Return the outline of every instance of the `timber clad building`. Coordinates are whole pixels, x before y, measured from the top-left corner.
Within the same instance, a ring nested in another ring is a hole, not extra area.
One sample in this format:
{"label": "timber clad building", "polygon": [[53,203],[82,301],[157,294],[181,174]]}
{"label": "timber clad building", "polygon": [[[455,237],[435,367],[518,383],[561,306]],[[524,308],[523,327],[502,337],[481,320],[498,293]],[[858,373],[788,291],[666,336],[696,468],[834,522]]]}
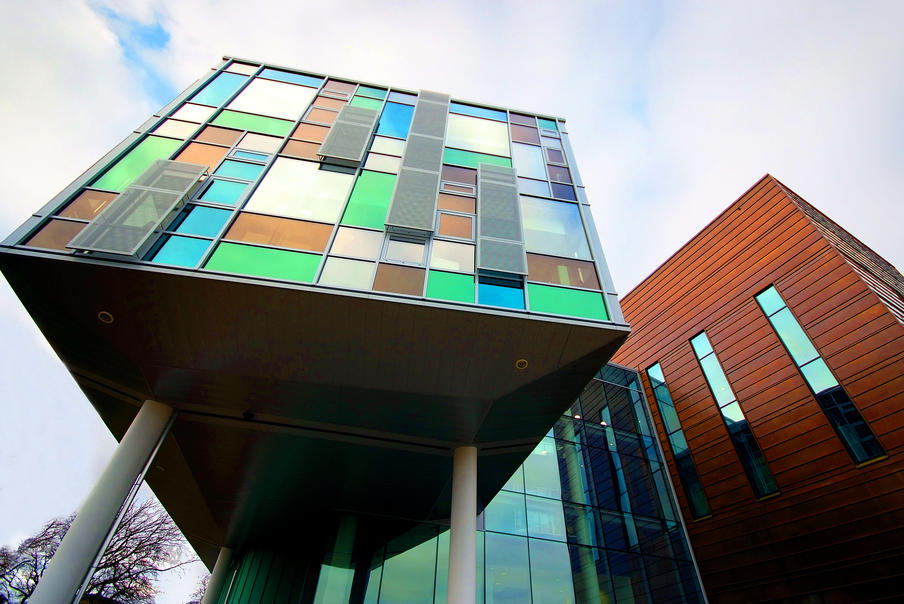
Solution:
{"label": "timber clad building", "polygon": [[614,361],[640,369],[710,602],[847,602],[892,601],[901,595],[904,555],[904,281],[899,273],[871,250],[768,174],[623,299],[622,308],[633,331]]}

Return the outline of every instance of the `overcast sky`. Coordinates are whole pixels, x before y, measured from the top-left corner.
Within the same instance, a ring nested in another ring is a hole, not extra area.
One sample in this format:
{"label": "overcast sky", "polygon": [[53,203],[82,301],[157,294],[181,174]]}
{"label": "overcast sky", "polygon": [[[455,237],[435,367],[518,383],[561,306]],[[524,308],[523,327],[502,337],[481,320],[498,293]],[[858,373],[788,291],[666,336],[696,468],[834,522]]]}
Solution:
{"label": "overcast sky", "polygon": [[[281,3],[218,1],[103,2],[5,0],[0,32],[2,38],[0,113],[6,143],[0,153],[0,239],[5,236],[172,97],[229,55],[403,87],[443,91],[460,98],[565,117],[611,271],[620,294],[626,293],[768,171],[900,268],[904,265],[904,208],[900,200],[904,159],[904,43],[902,2],[575,2],[401,2],[347,1]],[[68,513],[80,505],[116,444],[4,282],[0,286],[0,327],[4,342],[0,368],[3,445],[0,449],[0,544],[14,545],[51,517]],[[168,582],[164,602],[184,602],[196,579]]]}

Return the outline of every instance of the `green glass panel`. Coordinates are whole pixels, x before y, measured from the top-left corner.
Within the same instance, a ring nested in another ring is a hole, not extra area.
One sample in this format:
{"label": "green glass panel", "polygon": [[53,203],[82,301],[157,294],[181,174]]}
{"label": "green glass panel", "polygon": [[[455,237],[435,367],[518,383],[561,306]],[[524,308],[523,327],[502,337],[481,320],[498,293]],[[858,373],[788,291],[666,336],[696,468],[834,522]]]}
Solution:
{"label": "green glass panel", "polygon": [[437,539],[435,537],[393,556],[392,545],[387,546],[387,558],[384,564],[380,600],[381,604],[423,603],[433,601]]}
{"label": "green glass panel", "polygon": [[465,302],[473,303],[475,298],[474,276],[430,270],[428,276],[427,288],[426,293],[427,298]]}
{"label": "green glass panel", "polygon": [[729,425],[746,421],[744,414],[737,402],[733,402],[720,408],[720,410],[725,420]]}
{"label": "green glass panel", "polygon": [[735,400],[735,397],[724,373],[715,354],[710,354],[700,361],[705,376],[709,384],[718,405],[723,406]]}
{"label": "green glass panel", "polygon": [[445,530],[439,534],[438,539],[437,554],[436,577],[434,604],[447,604],[448,580],[449,550],[450,542],[450,530]]}
{"label": "green glass panel", "polygon": [[562,502],[557,499],[550,499],[527,495],[526,499],[528,532],[529,536],[560,541],[566,541],[565,523]]}
{"label": "green glass panel", "polygon": [[786,305],[774,287],[771,287],[756,296],[756,300],[767,315],[770,315],[776,312]]}
{"label": "green glass panel", "polygon": [[691,344],[699,360],[701,358],[714,351],[713,350],[705,333],[703,332],[691,339]]}
{"label": "green glass panel", "polygon": [[367,171],[362,171],[356,182],[341,222],[342,224],[360,226],[381,229],[385,228],[385,219],[391,201],[396,175]]}
{"label": "green glass panel", "polygon": [[210,123],[220,126],[274,135],[283,137],[289,133],[293,125],[291,121],[242,113],[228,110],[224,110]]}
{"label": "green glass panel", "polygon": [[314,604],[332,604],[338,602],[347,602],[351,592],[354,573],[354,569],[349,569],[323,564],[321,568],[314,600]]}
{"label": "green glass panel", "polygon": [[599,292],[583,291],[536,284],[528,284],[528,293],[531,311],[542,312],[604,320],[609,319],[602,296]]}
{"label": "green glass panel", "polygon": [[360,85],[356,92],[357,95],[369,97],[377,99],[385,99],[387,92],[385,89],[381,89]]}
{"label": "green glass panel", "polygon": [[540,128],[555,131],[557,131],[557,126],[555,121],[543,118],[537,118],[538,124]]}
{"label": "green glass panel", "polygon": [[114,191],[122,191],[137,177],[145,171],[155,160],[168,158],[181,145],[182,141],[153,136],[149,136],[114,164],[99,178],[92,182],[93,187]]}
{"label": "green glass panel", "polygon": [[818,358],[813,361],[801,367],[800,369],[811,388],[817,394],[834,387],[839,384],[821,358]]}
{"label": "green glass panel", "polygon": [[525,488],[526,493],[548,497],[561,498],[561,486],[559,476],[559,469],[554,438],[545,437],[523,463]]}
{"label": "green glass panel", "polygon": [[487,604],[518,604],[530,602],[530,577],[527,538],[486,532],[485,536],[485,584]]}
{"label": "green glass panel", "polygon": [[796,364],[800,366],[820,356],[799,324],[788,308],[786,307],[772,315],[769,319],[781,339],[785,345]]}
{"label": "green glass panel", "polygon": [[485,533],[482,531],[478,531],[476,536],[477,546],[477,553],[476,555],[477,561],[476,604],[484,604],[485,600],[484,596],[485,592],[484,588],[485,576]]}
{"label": "green glass panel", "polygon": [[527,535],[527,522],[525,514],[525,500],[523,494],[506,491],[500,491],[485,508],[485,530],[518,535]]}
{"label": "green glass panel", "polygon": [[313,254],[223,242],[220,244],[204,267],[211,270],[303,282],[312,282],[320,262],[321,256]]}
{"label": "green glass panel", "polygon": [[534,539],[529,539],[529,546],[531,581],[533,604],[562,604],[574,602],[575,594],[572,578],[571,563],[568,547],[565,543],[550,542]]}
{"label": "green glass panel", "polygon": [[[382,564],[371,570],[368,579],[367,587],[363,601],[363,604],[378,604],[378,597],[382,574]],[[376,556],[381,556],[381,553],[377,552]]]}
{"label": "green glass panel", "polygon": [[361,96],[355,96],[349,104],[352,106],[360,107],[368,109],[379,110],[382,106],[382,101],[377,99],[369,98]]}
{"label": "green glass panel", "polygon": [[524,492],[524,486],[523,471],[522,467],[519,467],[502,488],[504,490]]}
{"label": "green glass panel", "polygon": [[444,150],[443,163],[475,168],[476,169],[480,163],[485,163],[502,166],[511,167],[512,164],[510,159],[506,157],[500,157],[456,149],[448,148]]}

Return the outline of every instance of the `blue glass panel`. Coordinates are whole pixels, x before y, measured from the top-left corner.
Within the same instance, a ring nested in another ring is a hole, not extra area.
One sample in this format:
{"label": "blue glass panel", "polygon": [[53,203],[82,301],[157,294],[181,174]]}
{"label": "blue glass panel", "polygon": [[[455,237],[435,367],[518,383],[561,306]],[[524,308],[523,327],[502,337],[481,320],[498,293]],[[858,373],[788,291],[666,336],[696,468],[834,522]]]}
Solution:
{"label": "blue glass panel", "polygon": [[527,526],[525,516],[525,500],[523,494],[504,491],[500,491],[485,508],[485,530],[510,534],[527,535]]}
{"label": "blue glass panel", "polygon": [[505,112],[496,110],[453,102],[450,102],[450,112],[472,116],[507,122],[507,117]]}
{"label": "blue glass panel", "polygon": [[414,110],[413,106],[398,104],[400,103],[387,102],[380,118],[377,130],[377,134],[401,138],[407,138]]}
{"label": "blue glass panel", "polygon": [[241,162],[226,160],[217,169],[215,174],[239,179],[249,180],[255,180],[263,169],[263,166]]}
{"label": "blue glass panel", "polygon": [[818,358],[813,361],[801,367],[800,369],[811,388],[817,394],[834,387],[839,384],[821,358]]}
{"label": "blue glass panel", "polygon": [[771,315],[785,306],[784,302],[774,287],[771,287],[756,296],[756,299],[766,314]]}
{"label": "blue glass panel", "polygon": [[712,354],[700,360],[701,367],[710,386],[717,403],[721,406],[725,405],[735,400],[735,397],[724,373],[715,355]]}
{"label": "blue glass panel", "polygon": [[569,551],[566,544],[530,539],[529,544],[532,594],[534,604],[540,604],[569,603],[574,602],[575,594],[573,586]]}
{"label": "blue glass panel", "polygon": [[247,184],[221,180],[214,180],[200,198],[202,200],[214,203],[220,203],[234,206],[247,187]]}
{"label": "blue glass panel", "polygon": [[151,261],[155,263],[167,264],[195,268],[210,245],[212,241],[184,237],[170,236],[164,245],[160,248]]}
{"label": "blue glass panel", "polygon": [[692,346],[699,360],[711,352],[714,352],[705,333],[701,333],[691,339]]}
{"label": "blue glass panel", "polygon": [[527,495],[527,520],[529,536],[560,541],[566,541],[565,522],[563,512],[562,502],[557,499],[550,499]]}
{"label": "blue glass panel", "polygon": [[266,68],[258,76],[284,82],[297,84],[319,88],[323,82],[323,78],[287,72]]}
{"label": "blue glass panel", "polygon": [[209,83],[191,99],[192,102],[206,105],[219,106],[235,93],[236,90],[248,79],[247,76],[225,72],[221,72],[214,80]]}
{"label": "blue glass panel", "polygon": [[525,308],[523,290],[520,288],[500,286],[487,283],[479,283],[478,288],[478,303],[483,305],[504,307],[523,310]]}
{"label": "blue glass panel", "polygon": [[396,91],[391,91],[387,100],[395,102],[409,104],[415,104],[417,100],[417,95],[414,95],[402,92]]}
{"label": "blue glass panel", "polygon": [[230,210],[223,210],[201,206],[193,206],[190,210],[188,214],[181,223],[175,230],[180,233],[212,237],[215,237],[219,232],[232,213]]}
{"label": "blue glass panel", "polygon": [[265,154],[250,152],[251,151],[235,150],[232,155],[237,158],[246,159],[257,161],[266,161],[269,156]]}
{"label": "blue glass panel", "polygon": [[576,194],[574,188],[570,185],[555,183],[551,183],[553,197],[561,199],[565,199],[575,201],[577,200]]}

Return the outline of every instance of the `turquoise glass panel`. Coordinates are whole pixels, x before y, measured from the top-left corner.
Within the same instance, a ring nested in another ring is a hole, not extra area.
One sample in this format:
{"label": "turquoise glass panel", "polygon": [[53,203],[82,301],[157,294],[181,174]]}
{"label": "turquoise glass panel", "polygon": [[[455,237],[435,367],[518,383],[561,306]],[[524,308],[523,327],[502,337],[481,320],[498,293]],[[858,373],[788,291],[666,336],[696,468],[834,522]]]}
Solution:
{"label": "turquoise glass panel", "polygon": [[155,263],[174,265],[193,268],[197,265],[210,245],[212,241],[186,237],[170,236],[161,248],[160,248],[151,261]]}
{"label": "turquoise glass panel", "polygon": [[323,78],[294,73],[267,68],[262,71],[258,76],[261,77],[284,82],[319,88],[323,82]]}
{"label": "turquoise glass panel", "polygon": [[744,414],[737,402],[733,402],[724,406],[720,410],[726,422],[730,425],[737,423],[746,421]]}
{"label": "turquoise glass panel", "polygon": [[387,95],[387,90],[360,85],[356,91],[356,95],[369,97],[377,99],[385,99]]}
{"label": "turquoise glass panel", "polygon": [[323,564],[320,570],[317,587],[314,600],[314,604],[332,604],[338,602],[346,602],[350,596],[354,574],[354,569],[349,569]]}
{"label": "turquoise glass panel", "polygon": [[538,124],[540,128],[555,131],[557,131],[557,126],[555,121],[543,118],[537,118]]}
{"label": "turquoise glass panel", "polygon": [[786,305],[774,287],[771,287],[756,296],[756,300],[767,315],[770,315],[776,312]]}
{"label": "turquoise glass panel", "polygon": [[463,104],[462,103],[450,102],[450,112],[477,117],[506,122],[507,118],[506,113],[503,111]]}
{"label": "turquoise glass panel", "polygon": [[550,499],[528,495],[526,498],[528,534],[532,537],[562,541],[566,540],[565,524],[562,503],[559,499]]}
{"label": "turquoise glass panel", "polygon": [[[529,549],[532,595],[534,604],[557,604],[574,602],[575,594],[572,577],[571,560],[567,544],[529,539]],[[594,602],[600,602],[599,595]]]}
{"label": "turquoise glass panel", "polygon": [[527,522],[525,514],[525,498],[524,494],[505,491],[500,491],[485,509],[485,530],[518,535],[527,535]]}
{"label": "turquoise glass panel", "polygon": [[712,352],[713,350],[705,333],[701,333],[691,339],[691,344],[698,358],[699,359]]}
{"label": "turquoise glass panel", "polygon": [[229,181],[219,180],[214,180],[199,199],[209,202],[226,204],[235,206],[248,184]]}
{"label": "turquoise glass panel", "polygon": [[413,106],[405,105],[391,102],[387,102],[384,108],[380,118],[377,130],[377,134],[401,138],[407,138],[414,110]]}
{"label": "turquoise glass panel", "polygon": [[247,76],[225,72],[222,72],[209,83],[199,92],[191,98],[191,102],[215,106],[220,106],[238,90],[241,85],[249,78]]}
{"label": "turquoise glass panel", "polygon": [[266,161],[269,156],[265,154],[250,152],[251,151],[235,150],[232,155],[237,158],[243,159],[247,159],[257,161]]}
{"label": "turquoise glass panel", "polygon": [[703,371],[717,402],[720,407],[734,401],[735,397],[732,391],[725,375],[715,355],[712,354],[700,360]]}
{"label": "turquoise glass panel", "polygon": [[801,367],[800,369],[811,388],[817,394],[834,387],[838,385],[838,383],[825,363],[821,358],[817,359]]}
{"label": "turquoise glass panel", "polygon": [[538,495],[545,497],[561,498],[561,486],[555,440],[546,436],[532,452],[525,461],[523,465],[524,473],[525,492],[529,494]]}
{"label": "turquoise glass panel", "polygon": [[504,307],[523,310],[525,307],[524,300],[523,289],[514,287],[501,286],[488,283],[479,283],[478,288],[478,303],[483,305]]}
{"label": "turquoise glass panel", "polygon": [[438,539],[435,589],[434,604],[447,604],[448,580],[449,550],[450,544],[450,530],[445,530],[439,534]]}
{"label": "turquoise glass panel", "polygon": [[[437,539],[436,537],[397,554],[393,544],[388,545],[383,572],[379,603],[384,604],[409,603],[427,603],[433,601]],[[336,602],[344,602],[347,600],[336,600]]]}
{"label": "turquoise glass panel", "polygon": [[228,177],[252,181],[256,179],[263,169],[262,165],[226,160],[217,169],[215,174]]}
{"label": "turquoise glass panel", "polygon": [[524,488],[523,470],[520,466],[501,489],[505,490],[523,492]]}
{"label": "turquoise glass panel", "polygon": [[799,367],[819,356],[809,339],[789,309],[785,307],[768,318],[795,362]]}
{"label": "turquoise glass panel", "polygon": [[487,604],[522,604],[531,602],[529,560],[526,538],[487,532],[485,536],[485,587]]}
{"label": "turquoise glass panel", "polygon": [[175,230],[180,233],[211,237],[216,237],[233,212],[227,210],[223,210],[201,206],[193,206],[188,214]]}

